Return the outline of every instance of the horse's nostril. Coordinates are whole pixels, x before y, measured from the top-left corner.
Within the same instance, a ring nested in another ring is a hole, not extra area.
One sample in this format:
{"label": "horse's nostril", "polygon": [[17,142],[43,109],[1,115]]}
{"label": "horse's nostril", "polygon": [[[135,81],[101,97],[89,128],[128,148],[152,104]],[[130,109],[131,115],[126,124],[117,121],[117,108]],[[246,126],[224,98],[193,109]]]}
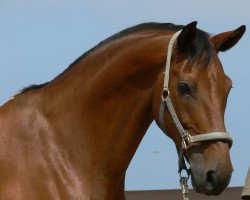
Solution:
{"label": "horse's nostril", "polygon": [[206,180],[206,184],[207,190],[211,191],[215,188],[217,184],[217,180],[216,171],[210,170],[207,172]]}

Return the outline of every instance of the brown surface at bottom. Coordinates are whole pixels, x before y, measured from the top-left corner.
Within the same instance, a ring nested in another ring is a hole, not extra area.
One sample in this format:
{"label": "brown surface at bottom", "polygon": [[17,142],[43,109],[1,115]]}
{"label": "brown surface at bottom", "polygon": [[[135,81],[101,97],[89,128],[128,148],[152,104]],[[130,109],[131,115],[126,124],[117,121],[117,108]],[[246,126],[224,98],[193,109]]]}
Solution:
{"label": "brown surface at bottom", "polygon": [[[149,190],[145,191],[128,191],[126,192],[126,196],[127,200],[182,200],[182,197],[181,190]],[[241,199],[242,187],[230,187],[232,188],[227,188],[221,195],[217,196],[208,196],[201,194],[197,193],[193,190],[190,190],[190,192],[189,196],[190,200],[239,200]]]}

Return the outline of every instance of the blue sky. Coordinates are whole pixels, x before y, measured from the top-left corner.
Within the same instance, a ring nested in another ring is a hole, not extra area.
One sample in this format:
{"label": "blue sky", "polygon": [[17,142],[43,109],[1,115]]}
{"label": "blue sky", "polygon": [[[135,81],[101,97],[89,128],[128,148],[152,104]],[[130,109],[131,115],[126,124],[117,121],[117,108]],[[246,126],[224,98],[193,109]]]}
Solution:
{"label": "blue sky", "polygon": [[[50,80],[65,69],[72,62],[87,50],[106,38],[121,30],[139,23],[152,21],[161,22],[170,22],[183,25],[195,20],[198,21],[198,27],[213,34],[235,29],[243,24],[250,28],[250,2],[245,0],[212,0],[208,1],[192,0],[187,1],[147,0],[109,0],[103,1],[89,0],[0,0],[0,105],[5,102],[22,88],[35,83],[39,84]],[[250,88],[250,38],[248,30],[243,38],[236,47],[225,53],[221,53],[220,57],[226,73],[233,79],[233,89],[229,97],[226,115],[226,122],[227,128],[234,138],[234,144],[231,150],[231,155],[235,171],[229,186],[243,186],[249,164],[250,152],[249,143],[250,145],[249,124],[250,114],[249,110]],[[128,170],[126,178],[126,190],[179,188],[177,169],[177,156],[172,141],[162,134],[158,127],[153,123],[143,140]]]}

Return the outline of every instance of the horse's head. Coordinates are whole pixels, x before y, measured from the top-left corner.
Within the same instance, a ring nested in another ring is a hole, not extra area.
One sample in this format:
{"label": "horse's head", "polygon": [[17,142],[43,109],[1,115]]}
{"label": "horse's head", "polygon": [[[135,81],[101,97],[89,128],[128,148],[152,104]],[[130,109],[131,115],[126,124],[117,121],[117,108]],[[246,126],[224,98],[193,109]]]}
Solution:
{"label": "horse's head", "polygon": [[[172,55],[168,86],[170,94],[163,94],[164,95],[169,95],[176,113],[184,130],[192,136],[216,131],[225,132],[224,114],[228,95],[232,86],[232,82],[228,76],[224,73],[221,63],[218,57],[218,52],[222,52],[228,50],[236,44],[245,32],[245,25],[235,30],[212,36],[196,28],[196,21],[182,28],[182,31],[174,43]],[[192,184],[196,191],[210,195],[217,195],[221,193],[229,183],[232,171],[233,171],[229,151],[230,147],[228,141],[219,139],[215,140],[199,142],[195,143],[183,152],[191,167]],[[164,121],[166,131],[175,143],[178,149],[182,150],[181,137],[173,121],[168,109],[164,108],[163,123]],[[159,116],[159,102],[162,101],[162,93],[163,88],[162,84],[164,75],[161,76],[155,88],[154,103],[155,119],[161,127]]]}

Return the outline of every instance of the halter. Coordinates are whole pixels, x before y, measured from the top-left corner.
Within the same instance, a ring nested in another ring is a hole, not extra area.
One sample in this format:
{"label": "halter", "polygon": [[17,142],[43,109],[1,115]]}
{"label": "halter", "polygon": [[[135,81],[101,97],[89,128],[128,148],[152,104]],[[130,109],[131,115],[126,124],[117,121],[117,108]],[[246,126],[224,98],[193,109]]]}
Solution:
{"label": "halter", "polygon": [[[164,119],[164,112],[166,107],[169,112],[173,122],[175,125],[181,137],[181,149],[176,151],[178,151],[179,159],[178,163],[179,167],[178,172],[180,176],[180,182],[182,189],[183,199],[188,200],[188,187],[187,182],[190,175],[190,169],[188,169],[185,163],[184,152],[194,144],[211,141],[224,141],[228,142],[229,146],[231,147],[233,142],[232,138],[227,132],[219,131],[210,132],[192,136],[185,130],[180,122],[178,117],[174,109],[173,105],[171,101],[169,87],[168,88],[169,82],[170,68],[172,52],[174,43],[176,39],[180,34],[182,30],[180,30],[173,35],[168,45],[168,49],[167,56],[163,87],[162,96],[159,115],[159,123],[160,127],[167,136],[168,134],[165,128]],[[185,170],[188,176],[183,176],[182,173],[183,170]]]}

